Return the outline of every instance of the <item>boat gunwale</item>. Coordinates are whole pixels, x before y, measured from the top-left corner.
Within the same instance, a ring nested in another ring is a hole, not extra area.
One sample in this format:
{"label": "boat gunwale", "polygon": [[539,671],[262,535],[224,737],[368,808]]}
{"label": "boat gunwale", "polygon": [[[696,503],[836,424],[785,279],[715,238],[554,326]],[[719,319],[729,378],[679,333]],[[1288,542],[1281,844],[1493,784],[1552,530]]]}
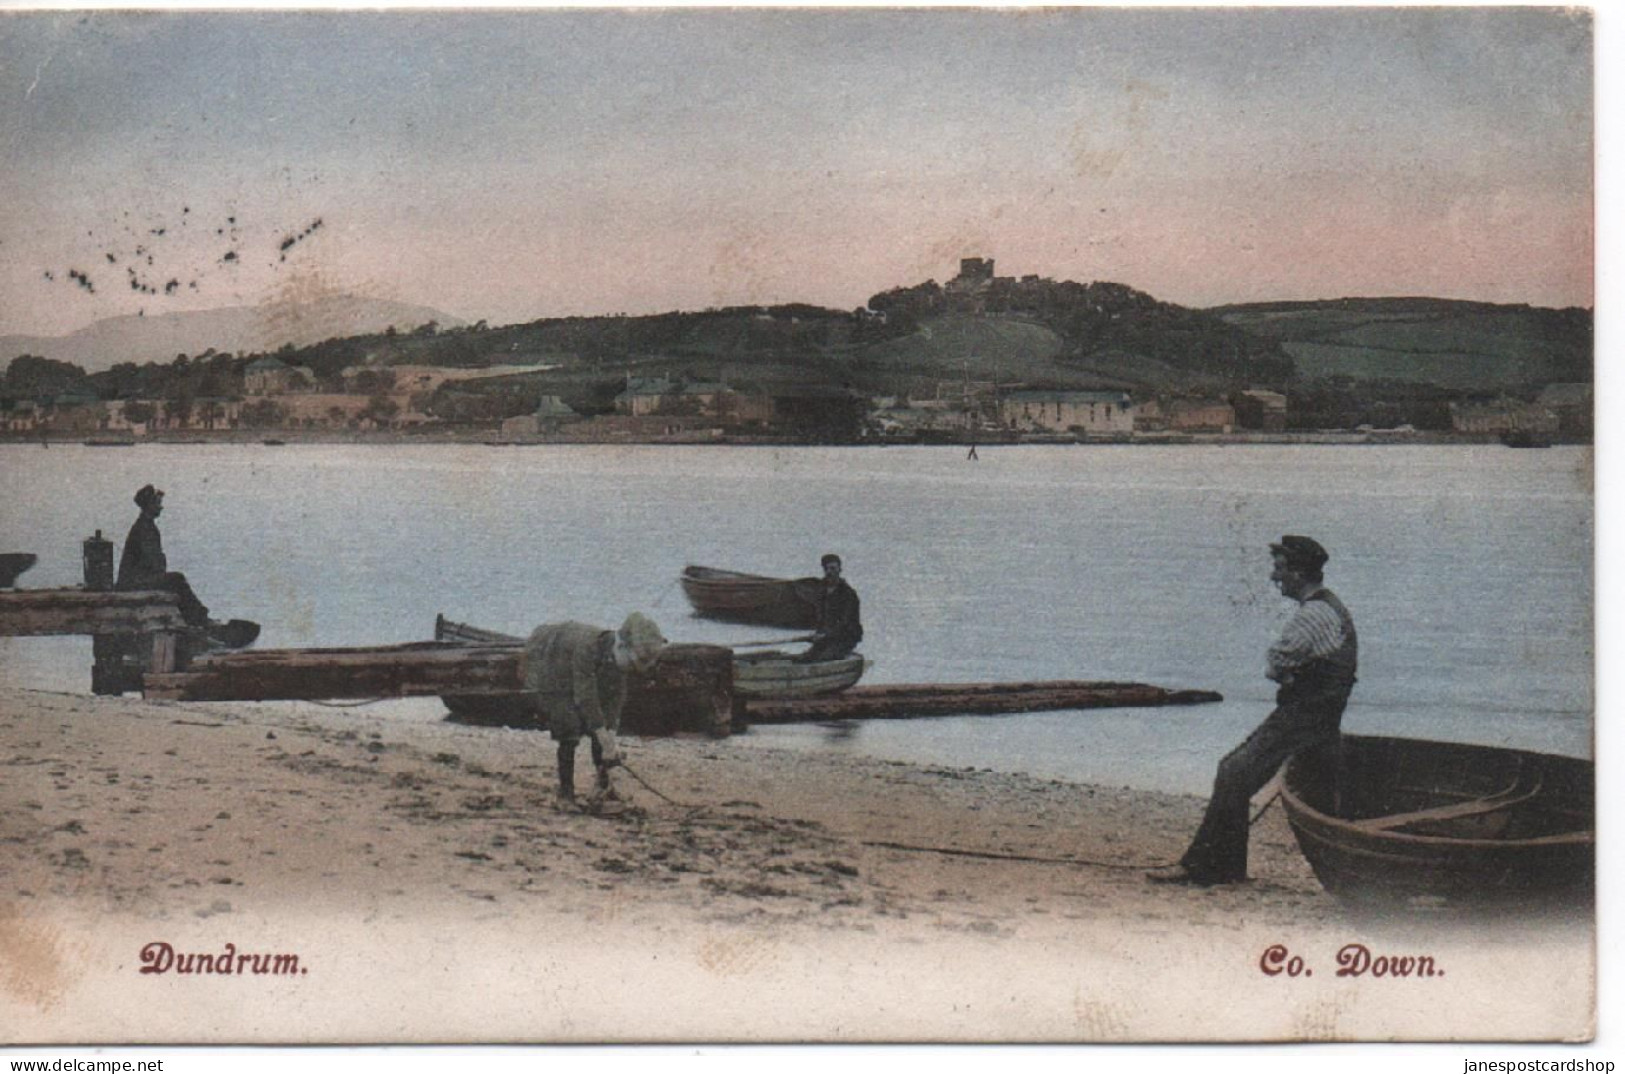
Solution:
{"label": "boat gunwale", "polygon": [[[1503,849],[1508,850],[1595,845],[1595,830],[1581,830],[1519,839],[1426,835],[1387,829],[1362,828],[1359,821],[1332,816],[1310,805],[1299,796],[1288,777],[1293,763],[1290,759],[1281,774],[1280,793],[1288,822],[1296,829],[1300,824],[1353,837],[1339,842],[1320,836],[1322,842],[1346,851],[1368,853],[1363,847],[1400,844],[1415,848]],[[1440,746],[1492,751],[1580,764],[1588,763],[1584,759],[1512,748],[1384,736],[1344,735],[1344,741],[1403,743],[1426,747]]]}

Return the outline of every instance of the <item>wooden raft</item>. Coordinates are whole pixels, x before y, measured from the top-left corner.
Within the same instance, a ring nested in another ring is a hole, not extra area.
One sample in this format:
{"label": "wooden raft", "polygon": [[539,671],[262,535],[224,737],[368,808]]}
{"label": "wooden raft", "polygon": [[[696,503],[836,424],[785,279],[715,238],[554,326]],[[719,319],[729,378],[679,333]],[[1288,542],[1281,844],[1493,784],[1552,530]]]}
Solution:
{"label": "wooden raft", "polygon": [[1010,683],[910,684],[859,686],[825,697],[781,701],[751,700],[746,707],[745,720],[759,725],[854,719],[899,719],[955,715],[986,715],[1108,707],[1151,707],[1217,702],[1223,697],[1213,691],[1168,689],[1147,684],[1060,680]]}
{"label": "wooden raft", "polygon": [[[378,647],[256,650],[198,656],[184,672],[146,675],[143,688],[148,698],[177,701],[349,700],[444,696],[455,717],[470,723],[517,726],[538,726],[537,712],[521,681],[522,646],[424,642]],[[733,705],[731,651],[708,645],[668,645],[652,677],[632,676],[622,717],[622,730],[635,734],[667,734],[684,731],[727,735]]]}

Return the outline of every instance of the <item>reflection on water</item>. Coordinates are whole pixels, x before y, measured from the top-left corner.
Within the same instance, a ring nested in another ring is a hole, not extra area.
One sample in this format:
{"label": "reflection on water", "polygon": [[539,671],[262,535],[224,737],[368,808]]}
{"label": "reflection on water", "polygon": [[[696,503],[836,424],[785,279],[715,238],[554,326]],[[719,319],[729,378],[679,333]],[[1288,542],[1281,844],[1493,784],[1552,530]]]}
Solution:
{"label": "reflection on water", "polygon": [[[218,613],[262,622],[261,646],[382,644],[429,638],[436,614],[515,633],[563,617],[612,624],[634,608],[652,615],[675,641],[761,641],[764,631],[693,619],[675,580],[689,562],[783,575],[815,574],[820,553],[838,550],[863,601],[868,682],[950,682],[1064,678],[1138,681],[1223,692],[1222,705],[866,723],[857,728],[761,728],[748,740],[1151,787],[1204,790],[1214,760],[1267,712],[1272,688],[1262,675],[1262,653],[1291,610],[1268,583],[1267,543],[1287,532],[1315,534],[1332,553],[1327,582],[1352,608],[1362,636],[1362,673],[1346,722],[1351,729],[1590,754],[1592,653],[1590,452],[1572,447],[1533,452],[1488,447],[994,447],[970,465],[958,448],[845,449],[411,446],[140,446],[123,452],[0,445],[0,493],[8,504],[0,549],[39,553],[30,586],[77,584],[82,539],[98,529],[122,543],[138,486],[152,480],[168,491],[162,526],[169,557]],[[7,681],[56,689],[88,689],[89,641],[82,639],[0,639]],[[432,703],[401,703],[401,719],[435,718]]]}

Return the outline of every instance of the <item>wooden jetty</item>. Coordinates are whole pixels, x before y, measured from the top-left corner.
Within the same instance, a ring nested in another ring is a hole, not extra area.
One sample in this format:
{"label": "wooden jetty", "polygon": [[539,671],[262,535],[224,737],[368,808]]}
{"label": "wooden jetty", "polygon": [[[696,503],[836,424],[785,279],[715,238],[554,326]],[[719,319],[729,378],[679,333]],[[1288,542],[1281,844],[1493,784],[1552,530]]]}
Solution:
{"label": "wooden jetty", "polygon": [[93,639],[92,691],[103,695],[139,689],[142,671],[172,671],[185,662],[187,629],[174,595],[166,591],[102,591],[78,587],[0,592],[0,636],[90,635]]}
{"label": "wooden jetty", "polygon": [[103,592],[74,587],[54,589],[0,591],[0,635],[17,636],[177,633],[185,628],[174,594],[162,591]]}
{"label": "wooden jetty", "polygon": [[1219,693],[1199,690],[1173,690],[1140,683],[1059,680],[1009,683],[901,684],[854,687],[835,695],[793,700],[751,700],[746,704],[745,721],[756,724],[776,724],[864,719],[900,719],[955,715],[989,715],[1109,707],[1153,707],[1217,702],[1223,700]]}

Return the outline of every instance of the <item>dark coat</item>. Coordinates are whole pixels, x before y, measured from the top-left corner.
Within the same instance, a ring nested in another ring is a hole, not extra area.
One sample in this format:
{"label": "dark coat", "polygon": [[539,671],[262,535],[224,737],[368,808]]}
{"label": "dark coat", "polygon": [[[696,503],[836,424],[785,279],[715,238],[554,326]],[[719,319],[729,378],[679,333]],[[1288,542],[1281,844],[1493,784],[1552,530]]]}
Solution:
{"label": "dark coat", "polygon": [[154,519],[143,512],[132,525],[122,551],[116,585],[118,590],[164,589],[167,572],[167,560],[163,550],[161,536]]}
{"label": "dark coat", "polygon": [[817,633],[820,637],[849,650],[862,641],[863,633],[860,618],[860,601],[854,589],[843,579],[837,581],[833,587],[825,585],[820,591],[819,614]]}

